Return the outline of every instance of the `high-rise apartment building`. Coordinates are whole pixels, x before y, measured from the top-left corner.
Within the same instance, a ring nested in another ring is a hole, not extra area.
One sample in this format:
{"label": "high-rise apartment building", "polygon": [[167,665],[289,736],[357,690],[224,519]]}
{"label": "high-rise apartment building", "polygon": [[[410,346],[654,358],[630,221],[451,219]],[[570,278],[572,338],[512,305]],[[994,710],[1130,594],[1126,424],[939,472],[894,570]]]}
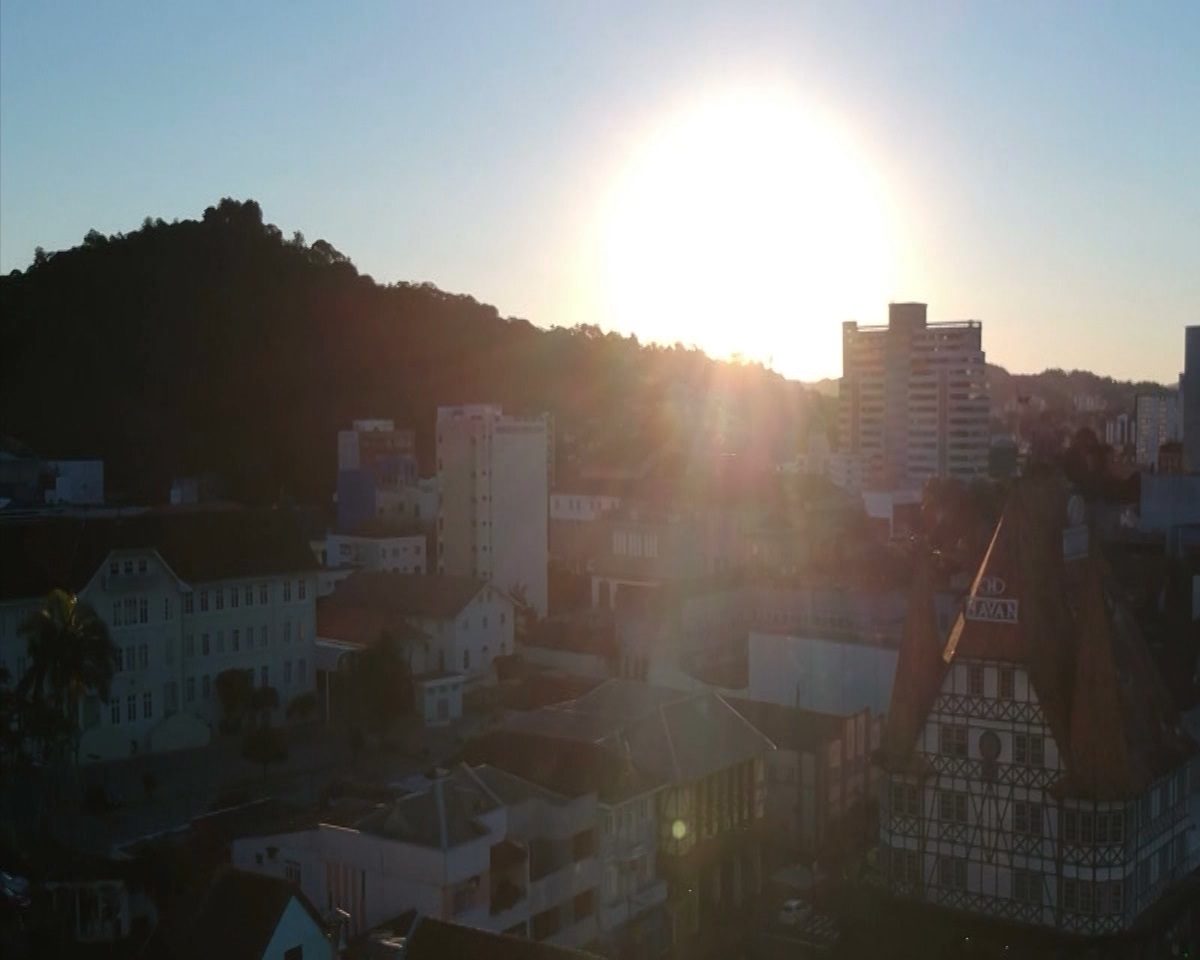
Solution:
{"label": "high-rise apartment building", "polygon": [[1185,328],[1185,366],[1181,381],[1182,428],[1184,447],[1184,467],[1187,472],[1200,473],[1200,324]]}
{"label": "high-rise apartment building", "polygon": [[1160,447],[1166,443],[1179,441],[1181,437],[1180,396],[1175,393],[1156,395],[1139,395],[1136,400],[1136,459],[1138,464],[1150,468],[1156,466]]}
{"label": "high-rise apartment building", "polygon": [[548,467],[549,425],[547,416],[520,418],[504,415],[497,405],[439,407],[437,422],[437,464],[441,498],[438,517],[438,571],[487,580],[508,593],[522,596],[541,616],[547,612],[548,514]]}
{"label": "high-rise apartment building", "polygon": [[861,326],[852,321],[843,324],[843,372],[839,393],[840,453],[859,459],[864,485],[891,488],[919,484],[932,477],[971,479],[987,475],[990,411],[980,321],[927,323],[925,303],[890,303],[887,326]]}

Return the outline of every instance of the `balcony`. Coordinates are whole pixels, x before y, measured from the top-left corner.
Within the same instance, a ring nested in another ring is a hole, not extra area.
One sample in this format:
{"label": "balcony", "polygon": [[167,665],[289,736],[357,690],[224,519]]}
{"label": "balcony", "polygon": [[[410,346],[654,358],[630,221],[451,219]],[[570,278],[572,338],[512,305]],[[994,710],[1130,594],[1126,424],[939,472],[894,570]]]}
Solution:
{"label": "balcony", "polygon": [[599,886],[601,872],[599,862],[594,858],[588,858],[577,862],[570,862],[529,883],[528,902],[528,910],[531,916],[565,901],[586,890]]}
{"label": "balcony", "polygon": [[667,885],[664,879],[656,879],[649,884],[629,894],[619,894],[607,903],[600,906],[598,913],[599,926],[602,931],[611,932],[621,927],[640,914],[667,901]]}

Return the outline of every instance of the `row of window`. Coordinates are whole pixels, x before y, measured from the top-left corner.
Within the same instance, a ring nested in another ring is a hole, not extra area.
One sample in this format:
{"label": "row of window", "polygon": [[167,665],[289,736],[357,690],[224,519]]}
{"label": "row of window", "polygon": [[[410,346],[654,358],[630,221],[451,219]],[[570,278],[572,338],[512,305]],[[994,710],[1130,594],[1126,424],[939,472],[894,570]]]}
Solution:
{"label": "row of window", "polygon": [[[136,694],[129,694],[125,700],[125,722],[136,722],[138,718],[138,698]],[[153,718],[153,696],[151,691],[145,691],[142,695],[142,719],[148,720]],[[116,725],[122,723],[122,704],[120,698],[114,697],[110,701],[110,717],[112,724]]]}
{"label": "row of window", "polygon": [[[208,702],[212,698],[214,682],[210,675],[204,675],[199,678],[192,676],[186,678],[184,688],[185,702],[191,704],[196,701],[198,692],[201,699]],[[295,661],[293,672],[293,661],[285,660],[283,664],[283,684],[290,686],[293,681],[302,686],[307,685],[307,661],[303,657]],[[164,686],[165,715],[170,716],[178,709],[178,686],[176,681],[169,681]],[[137,694],[130,694],[126,699],[125,722],[135,722],[137,718]],[[142,694],[142,719],[153,719],[153,692],[147,691]],[[122,723],[121,698],[113,698],[110,702],[110,720],[115,725]],[[259,673],[260,686],[270,686],[269,665],[261,665]],[[248,672],[253,683],[253,668]]]}
{"label": "row of window", "polygon": [[[149,606],[147,597],[130,596],[113,601],[111,623],[113,627],[129,626],[139,624],[145,624],[149,622],[148,612]],[[170,619],[170,602],[168,598],[164,611],[164,619]]]}
{"label": "row of window", "polygon": [[[109,562],[109,576],[118,576],[123,572],[124,575],[133,575],[135,568],[135,561],[131,559],[127,559],[122,562],[114,560]],[[143,575],[148,572],[148,566],[146,558],[141,558],[136,561],[136,570],[138,574]]]}
{"label": "row of window", "polygon": [[[1015,673],[1012,667],[1002,667],[998,669],[997,684],[997,698],[1003,700],[1012,700],[1015,696]],[[977,697],[985,697],[985,669],[983,665],[973,664],[968,666],[968,694]]]}
{"label": "row of window", "polygon": [[1099,812],[1087,811],[1064,810],[1062,814],[1063,838],[1067,842],[1090,843],[1122,843],[1125,835],[1125,817],[1123,811],[1103,811]]}
{"label": "row of window", "polygon": [[[189,633],[184,639],[184,658],[193,658],[197,656],[208,656],[212,653],[214,648],[213,637],[215,637],[215,652],[223,655],[226,651],[226,630],[217,630],[213,636],[206,632],[199,635],[199,645],[197,649],[196,636]],[[256,632],[254,626],[247,626],[243,632],[242,628],[233,628],[229,630],[229,652],[237,653],[254,647]],[[269,626],[264,624],[259,626],[257,632],[257,641],[259,649],[268,647],[270,640]],[[290,643],[293,638],[292,623],[286,620],[281,626],[281,638],[283,643]],[[304,642],[304,624],[298,623],[295,632],[297,642]]]}
{"label": "row of window", "polygon": [[[1016,732],[1013,736],[1013,764],[1042,768],[1045,764],[1045,742],[1041,735]],[[969,757],[968,734],[968,726],[961,724],[942,724],[939,731],[939,743],[938,752],[944,756],[964,758]]]}
{"label": "row of window", "polygon": [[[221,611],[225,609],[227,600],[230,608],[234,609],[243,604],[248,607],[255,605],[255,586],[248,585],[242,588],[237,587],[221,588],[206,588],[184,594],[183,605],[185,614],[194,614],[197,604],[202,614],[211,610]],[[258,605],[266,605],[270,603],[270,585],[263,583],[257,587]],[[283,602],[293,602],[292,580],[283,580],[281,590],[281,598]],[[303,579],[296,580],[295,599],[301,602],[307,598],[307,581]]]}
{"label": "row of window", "polygon": [[[1021,904],[1038,906],[1042,905],[1044,887],[1042,875],[1038,872],[1024,869],[1014,869],[1012,873],[1012,899]],[[968,885],[967,876],[967,859],[962,857],[948,856],[940,856],[937,865],[937,884],[943,889],[965,891]]]}

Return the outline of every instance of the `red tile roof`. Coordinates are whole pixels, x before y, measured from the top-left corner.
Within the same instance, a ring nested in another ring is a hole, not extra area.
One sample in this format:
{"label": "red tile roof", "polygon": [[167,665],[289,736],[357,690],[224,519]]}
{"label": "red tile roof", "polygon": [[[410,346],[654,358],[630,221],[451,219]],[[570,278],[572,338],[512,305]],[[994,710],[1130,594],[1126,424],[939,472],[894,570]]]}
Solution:
{"label": "red tile roof", "polygon": [[1079,559],[1064,561],[1062,548],[1066,495],[1059,481],[1023,480],[1012,493],[958,618],[944,646],[938,641],[928,569],[918,571],[896,675],[884,746],[885,763],[892,769],[912,766],[917,735],[941,687],[946,671],[955,659],[1004,661],[1024,666],[1065,762],[1068,777],[1058,786],[1067,793],[1103,799],[1135,795],[1186,760],[1196,746],[1182,731],[1175,708],[1133,620],[1114,592],[1106,563],[1093,552]]}

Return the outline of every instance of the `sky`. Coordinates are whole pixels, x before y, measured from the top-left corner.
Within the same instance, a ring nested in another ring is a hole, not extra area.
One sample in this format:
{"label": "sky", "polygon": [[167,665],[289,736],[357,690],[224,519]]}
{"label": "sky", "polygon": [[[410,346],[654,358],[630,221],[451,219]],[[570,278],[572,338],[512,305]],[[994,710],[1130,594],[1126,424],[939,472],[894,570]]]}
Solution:
{"label": "sky", "polygon": [[0,1],[0,271],[26,268],[36,248],[74,247],[92,227],[106,233],[136,229],[144,217],[195,218],[221,197],[254,198],[283,232],[327,239],[379,282],[429,281],[545,326],[584,323],[769,363],[788,376],[811,380],[840,374],[840,323],[885,323],[888,301],[927,301],[931,320],[980,319],[989,360],[1023,373],[1058,366],[1171,383],[1181,369],[1184,325],[1200,323],[1200,4],[1194,2],[880,3],[366,2],[206,3]]}

